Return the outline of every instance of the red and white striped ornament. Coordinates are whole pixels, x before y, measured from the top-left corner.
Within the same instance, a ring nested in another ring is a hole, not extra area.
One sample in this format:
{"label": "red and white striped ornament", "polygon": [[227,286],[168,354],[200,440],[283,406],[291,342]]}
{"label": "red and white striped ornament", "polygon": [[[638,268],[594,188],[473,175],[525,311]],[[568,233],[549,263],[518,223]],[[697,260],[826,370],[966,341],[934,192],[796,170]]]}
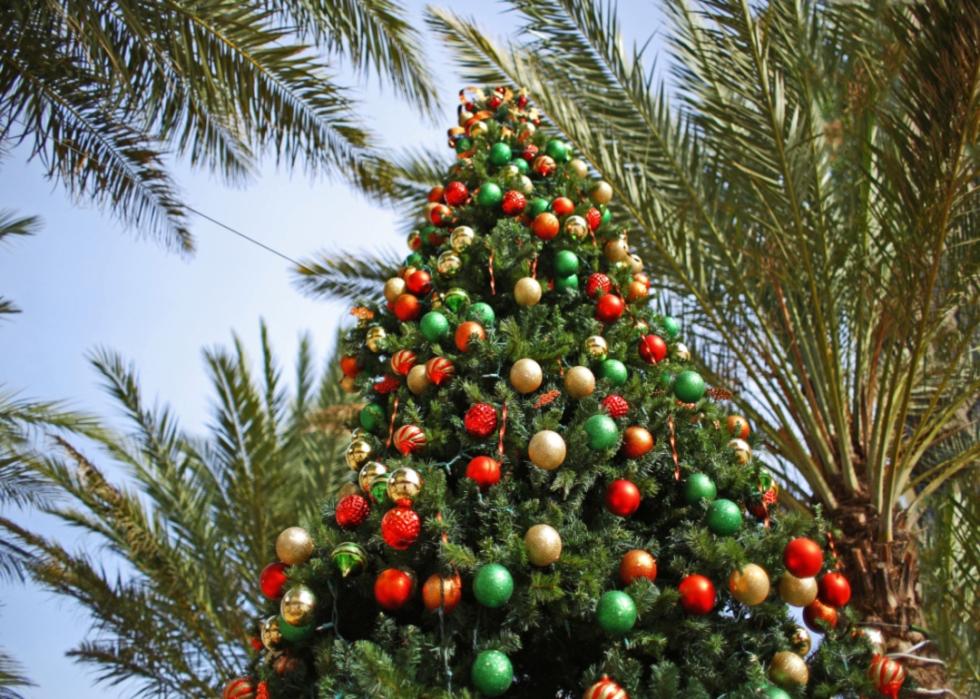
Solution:
{"label": "red and white striped ornament", "polygon": [[226,685],[223,691],[223,699],[255,699],[255,687],[249,677],[240,677],[231,680]]}
{"label": "red and white striped ornament", "polygon": [[892,699],[896,699],[906,677],[906,669],[897,661],[884,655],[876,654],[872,659],[868,674],[870,678],[880,693]]}
{"label": "red and white striped ornament", "polygon": [[604,674],[600,680],[586,690],[583,699],[629,699],[627,692],[617,683]]}
{"label": "red and white striped ornament", "polygon": [[417,425],[404,425],[396,430],[393,436],[393,444],[400,453],[405,456],[416,452],[424,448],[427,442],[425,432]]}
{"label": "red and white striped ornament", "polygon": [[426,375],[431,383],[439,386],[449,381],[455,374],[455,367],[450,359],[443,357],[435,357],[426,362]]}
{"label": "red and white striped ornament", "polygon": [[390,363],[392,370],[397,374],[401,376],[406,376],[411,369],[417,362],[416,354],[410,350],[403,349],[396,352],[391,358]]}

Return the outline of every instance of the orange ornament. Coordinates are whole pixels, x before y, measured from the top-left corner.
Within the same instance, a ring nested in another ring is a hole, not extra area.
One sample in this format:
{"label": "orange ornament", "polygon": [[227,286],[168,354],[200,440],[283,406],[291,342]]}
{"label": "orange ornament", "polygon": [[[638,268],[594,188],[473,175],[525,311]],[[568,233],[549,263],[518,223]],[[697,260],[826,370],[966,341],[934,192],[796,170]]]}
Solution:
{"label": "orange ornament", "polygon": [[635,281],[631,281],[627,289],[627,299],[631,302],[646,299],[648,296],[648,286],[642,282],[634,280]]}
{"label": "orange ornament", "polygon": [[838,621],[838,613],[836,609],[828,605],[817,599],[805,607],[803,613],[803,617],[806,624],[811,630],[822,633],[826,630],[816,623],[820,621],[832,628],[836,628]]}
{"label": "orange ornament", "polygon": [[474,336],[481,341],[486,339],[486,334],[484,329],[478,322],[472,321],[465,321],[458,326],[455,333],[455,343],[458,350],[462,352],[468,351],[471,341]]}
{"label": "orange ornament", "polygon": [[453,611],[460,601],[462,588],[460,576],[458,574],[450,576],[442,576],[438,574],[433,574],[425,582],[422,589],[422,597],[425,608],[430,611],[436,611],[441,607],[446,614]]}
{"label": "orange ornament", "polygon": [[571,199],[564,197],[557,197],[552,201],[551,206],[552,211],[558,216],[566,216],[572,214],[574,211],[575,206]]}
{"label": "orange ornament", "polygon": [[542,212],[535,217],[531,224],[532,232],[538,237],[543,240],[550,240],[557,236],[560,229],[559,219],[553,213],[547,212]]}
{"label": "orange ornament", "polygon": [[408,293],[403,293],[397,297],[395,301],[392,305],[393,312],[398,319],[403,322],[413,321],[420,316],[422,308],[418,298],[412,294]]}
{"label": "orange ornament", "polygon": [[442,200],[444,196],[444,188],[441,186],[434,186],[428,194],[427,199],[430,202],[438,202]]}
{"label": "orange ornament", "polygon": [[746,418],[738,415],[730,415],[726,421],[726,426],[729,433],[733,438],[742,439],[748,439],[750,432],[749,424]]}
{"label": "orange ornament", "polygon": [[359,363],[357,357],[347,355],[349,356],[343,356],[340,361],[341,370],[345,377],[355,378],[359,370]]}
{"label": "orange ornament", "polygon": [[655,443],[652,435],[645,427],[634,425],[626,428],[624,432],[622,450],[623,454],[629,458],[636,459],[646,454],[653,448]]}
{"label": "orange ornament", "polygon": [[652,582],[656,581],[657,571],[656,559],[648,552],[641,549],[633,549],[624,554],[619,567],[619,576],[622,583],[627,585],[639,578],[646,578]]}

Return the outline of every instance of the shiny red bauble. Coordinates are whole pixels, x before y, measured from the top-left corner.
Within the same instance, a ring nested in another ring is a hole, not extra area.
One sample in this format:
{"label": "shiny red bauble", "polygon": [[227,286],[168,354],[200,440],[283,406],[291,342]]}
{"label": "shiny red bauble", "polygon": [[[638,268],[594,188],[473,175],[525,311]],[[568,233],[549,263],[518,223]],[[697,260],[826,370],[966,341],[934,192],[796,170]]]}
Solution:
{"label": "shiny red bauble", "polygon": [[846,577],[842,574],[838,572],[830,572],[821,577],[819,584],[819,598],[823,603],[832,607],[840,608],[846,606],[851,597],[851,587]]}
{"label": "shiny red bauble", "polygon": [[455,334],[455,345],[459,351],[464,352],[469,350],[474,338],[481,341],[486,339],[486,333],[482,325],[475,321],[465,321],[457,327]]}
{"label": "shiny red bauble", "polygon": [[498,422],[496,409],[492,405],[485,403],[476,403],[468,409],[464,416],[464,427],[467,434],[475,437],[484,438],[488,436],[496,430]]}
{"label": "shiny red bauble", "polygon": [[392,305],[392,310],[394,314],[400,321],[405,322],[414,320],[421,315],[422,307],[421,303],[415,295],[408,293],[403,293],[396,298]]}
{"label": "shiny red bauble", "polygon": [[469,195],[468,187],[463,182],[457,181],[452,181],[445,186],[444,196],[446,203],[452,206],[459,206],[465,203]]}
{"label": "shiny red bauble", "polygon": [[357,357],[351,356],[343,356],[340,361],[340,366],[343,374],[348,377],[355,378],[360,369]]}
{"label": "shiny red bauble", "polygon": [[606,507],[612,514],[622,517],[627,517],[636,512],[640,505],[641,495],[639,488],[631,481],[624,479],[617,479],[610,483],[606,489],[605,500]]}
{"label": "shiny red bauble", "polygon": [[501,477],[501,466],[499,462],[488,456],[481,455],[473,458],[468,463],[465,474],[467,478],[474,481],[482,490],[498,483]]}
{"label": "shiny red bauble", "polygon": [[838,621],[838,613],[836,609],[824,603],[819,598],[805,607],[803,611],[803,619],[807,626],[812,630],[817,632],[824,633],[825,629],[819,626],[817,622],[822,622],[826,625],[832,628],[836,628]]}
{"label": "shiny red bauble", "polygon": [[591,298],[595,298],[603,294],[607,294],[611,288],[611,280],[606,274],[597,272],[590,275],[587,280],[586,285],[586,293]]}
{"label": "shiny red bauble", "polygon": [[394,507],[385,514],[381,522],[382,537],[389,546],[397,550],[405,550],[417,541],[421,530],[421,518],[410,506],[399,505]]}
{"label": "shiny red bauble", "polygon": [[404,606],[410,599],[414,588],[414,578],[404,571],[393,568],[388,568],[379,573],[374,584],[374,595],[377,602],[384,610],[393,611],[397,610]]}
{"label": "shiny red bauble", "polygon": [[411,293],[418,296],[422,296],[429,293],[432,288],[431,276],[429,272],[419,269],[411,273],[406,280],[406,287]]}
{"label": "shiny red bauble", "polygon": [[386,395],[395,391],[400,387],[401,382],[397,377],[390,375],[385,375],[382,379],[374,383],[372,387],[374,391],[382,395]]}
{"label": "shiny red bauble", "polygon": [[427,200],[431,203],[439,202],[443,199],[445,190],[442,186],[434,186],[430,191],[427,196]]}
{"label": "shiny red bauble", "polygon": [[625,307],[623,299],[619,296],[615,294],[607,294],[597,299],[595,316],[598,321],[609,324],[613,323],[620,318],[624,311]]}
{"label": "shiny red bauble", "polygon": [[514,190],[509,190],[504,195],[502,201],[502,210],[505,215],[512,216],[516,216],[523,212],[526,206],[526,198],[521,192]]}
{"label": "shiny red bauble", "polygon": [[605,410],[610,417],[616,419],[626,416],[629,410],[629,403],[621,396],[613,394],[605,397],[600,403],[601,407]]}
{"label": "shiny red bauble", "polygon": [[650,451],[654,446],[655,442],[651,433],[644,427],[638,425],[634,425],[626,428],[623,435],[622,452],[627,458],[636,459],[641,457]]}
{"label": "shiny red bauble", "polygon": [[358,494],[352,494],[346,496],[339,501],[336,509],[335,516],[336,522],[341,528],[348,529],[355,528],[364,522],[370,514],[370,505],[367,499]]}
{"label": "shiny red bauble", "polygon": [[260,574],[259,579],[260,590],[265,597],[274,600],[278,600],[283,596],[284,590],[284,586],[288,580],[286,573],[287,565],[280,562],[273,562],[264,567]]}
{"label": "shiny red bauble", "polygon": [[714,608],[716,601],[716,591],[712,582],[705,576],[698,574],[692,574],[683,578],[678,588],[680,595],[680,602],[685,611],[691,614],[702,615],[707,614]]}
{"label": "shiny red bauble", "polygon": [[432,224],[438,226],[449,225],[454,219],[452,211],[449,206],[441,203],[429,204],[428,215],[429,219]]}
{"label": "shiny red bauble", "polygon": [[667,345],[663,339],[657,335],[653,334],[648,334],[640,339],[638,348],[641,358],[647,362],[653,364],[663,360],[667,357],[668,351]]}
{"label": "shiny red bauble", "polygon": [[553,213],[547,212],[542,212],[535,217],[531,225],[532,232],[539,238],[543,240],[550,240],[557,236],[560,229],[559,219]]}
{"label": "shiny red bauble", "polygon": [[823,566],[823,552],[819,544],[810,539],[804,537],[800,537],[789,541],[784,550],[784,562],[788,571],[796,577],[801,578],[815,577],[820,571]]}
{"label": "shiny red bauble", "polygon": [[592,207],[585,213],[585,218],[591,231],[596,231],[602,223],[602,214],[596,207]]}
{"label": "shiny red bauble", "polygon": [[566,216],[572,214],[575,208],[574,204],[571,199],[564,197],[556,197],[551,204],[551,210],[558,216]]}

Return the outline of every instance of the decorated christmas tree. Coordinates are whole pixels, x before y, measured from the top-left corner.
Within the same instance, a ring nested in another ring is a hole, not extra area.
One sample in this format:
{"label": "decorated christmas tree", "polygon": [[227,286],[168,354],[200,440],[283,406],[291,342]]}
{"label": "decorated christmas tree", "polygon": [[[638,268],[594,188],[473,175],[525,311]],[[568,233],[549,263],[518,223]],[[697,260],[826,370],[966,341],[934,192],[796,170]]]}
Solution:
{"label": "decorated christmas tree", "polygon": [[[261,572],[258,583],[269,600],[268,616],[258,621],[252,675],[229,682],[227,697],[494,697],[549,698],[857,696],[873,688],[896,697],[905,675],[899,664],[874,654],[874,635],[860,629],[845,609],[851,590],[838,568],[824,523],[778,509],[776,486],[753,452],[750,425],[726,409],[726,389],[706,386],[683,343],[680,323],[651,305],[651,281],[612,216],[613,193],[563,141],[549,138],[524,93],[464,91],[457,125],[448,132],[457,159],[427,200],[424,223],[408,237],[411,252],[379,292],[353,310],[359,322],[343,339],[345,384],[366,399],[346,455],[352,477],[337,493],[325,495],[322,521],[286,529],[274,544],[278,559]],[[809,630],[825,635],[817,650],[788,607],[802,607]]]}

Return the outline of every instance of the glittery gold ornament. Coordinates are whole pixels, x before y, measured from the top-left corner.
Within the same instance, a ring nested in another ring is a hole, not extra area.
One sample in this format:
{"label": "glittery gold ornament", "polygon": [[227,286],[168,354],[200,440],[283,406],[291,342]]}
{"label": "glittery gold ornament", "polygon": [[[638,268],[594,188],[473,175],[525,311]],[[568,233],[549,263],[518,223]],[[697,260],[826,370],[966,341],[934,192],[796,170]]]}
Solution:
{"label": "glittery gold ornament", "polygon": [[468,135],[472,138],[486,134],[488,130],[487,124],[483,121],[478,121],[471,124],[468,131]]}
{"label": "glittery gold ornament", "polygon": [[391,473],[387,482],[387,495],[396,503],[413,502],[421,491],[423,483],[422,476],[415,469],[408,467],[400,467]]}
{"label": "glittery gold ornament", "polygon": [[313,553],[315,545],[308,531],[300,527],[294,526],[283,530],[277,538],[275,546],[276,553],[280,561],[288,565],[298,565],[307,561]]}
{"label": "glittery gold ornament", "polygon": [[679,361],[690,361],[691,357],[690,351],[687,346],[682,343],[675,343],[672,348],[671,353],[674,358]]}
{"label": "glittery gold ornament", "polygon": [[587,356],[591,359],[598,361],[604,360],[608,354],[608,343],[602,336],[594,335],[589,337],[584,341],[583,348]]}
{"label": "glittery gold ornament", "polygon": [[589,231],[588,224],[583,216],[573,215],[567,218],[564,223],[564,231],[571,237],[577,240],[583,240]]}
{"label": "glittery gold ornament", "polygon": [[373,448],[370,442],[364,439],[354,439],[348,446],[345,455],[346,461],[349,467],[353,470],[357,470],[369,460],[373,452]]}
{"label": "glittery gold ornament", "polygon": [[755,606],[766,600],[770,590],[770,582],[769,577],[765,570],[757,564],[748,563],[739,570],[734,570],[729,579],[729,590],[735,599],[748,606]]}
{"label": "glittery gold ornament", "polygon": [[384,289],[384,296],[389,303],[393,303],[396,298],[403,293],[405,293],[406,287],[406,283],[404,279],[400,277],[392,277],[385,282]]}
{"label": "glittery gold ornament", "polygon": [[595,376],[589,368],[584,366],[576,366],[567,371],[564,378],[564,384],[566,391],[572,399],[581,399],[591,395],[595,389]]}
{"label": "glittery gold ornament", "polygon": [[739,464],[746,464],[752,459],[752,451],[750,445],[745,441],[741,439],[733,439],[728,442],[728,447],[735,452],[736,459]]}
{"label": "glittery gold ornament", "polygon": [[792,635],[790,641],[795,652],[801,656],[805,656],[810,652],[812,645],[812,640],[809,632],[804,626],[797,626]]}
{"label": "glittery gold ornament", "polygon": [[312,622],[315,614],[316,596],[308,586],[300,584],[289,589],[282,598],[280,606],[280,614],[287,623],[294,626],[305,626]]}
{"label": "glittery gold ornament", "polygon": [[368,461],[361,469],[358,476],[358,482],[362,491],[366,493],[370,493],[375,480],[379,476],[388,474],[386,466],[376,461]]}
{"label": "glittery gold ornament", "polygon": [[386,336],[386,331],[380,326],[375,325],[368,328],[366,335],[366,343],[369,350],[375,353],[379,353],[382,349],[382,343]]}
{"label": "glittery gold ornament", "polygon": [[259,629],[259,635],[262,645],[269,651],[273,652],[281,649],[285,644],[279,625],[279,621],[278,616],[272,615],[263,620],[260,624]]}
{"label": "glittery gold ornament", "polygon": [[498,177],[506,181],[512,180],[520,175],[520,170],[514,164],[508,164],[500,169],[497,174]]}
{"label": "glittery gold ornament", "polygon": [[603,180],[599,180],[594,185],[590,193],[590,197],[593,202],[598,205],[608,204],[611,200],[613,195],[613,190],[610,184]]}
{"label": "glittery gold ornament", "polygon": [[783,687],[805,686],[809,679],[809,670],[805,661],[798,655],[789,651],[779,651],[773,655],[769,670],[769,677],[775,683]]}
{"label": "glittery gold ornament", "polygon": [[441,253],[437,260],[436,268],[439,274],[446,276],[453,276],[458,272],[462,265],[462,259],[453,251],[449,250]]}
{"label": "glittery gold ornament", "polygon": [[509,376],[510,381],[515,390],[522,394],[528,394],[534,392],[541,386],[543,379],[543,375],[541,367],[535,360],[528,358],[523,358],[515,362],[511,368]]}
{"label": "glittery gold ornament", "polygon": [[530,195],[534,189],[533,183],[530,178],[525,175],[522,175],[517,178],[515,185],[515,189],[525,195]]}
{"label": "glittery gold ornament", "polygon": [[569,169],[579,178],[585,178],[588,174],[588,165],[582,160],[577,158],[570,161],[568,164]]}
{"label": "glittery gold ornament", "polygon": [[798,578],[786,572],[781,575],[778,587],[779,597],[790,606],[805,607],[811,603],[817,598],[818,586],[816,579],[812,577],[804,578]]}
{"label": "glittery gold ornament", "polygon": [[566,458],[566,445],[563,438],[556,432],[549,430],[541,430],[533,435],[528,445],[528,454],[532,463],[539,468],[546,470],[553,470],[558,468]]}
{"label": "glittery gold ornament", "polygon": [[528,307],[536,305],[540,301],[542,294],[542,289],[540,284],[536,279],[529,277],[523,277],[516,282],[514,289],[514,294],[516,302],[521,306]]}
{"label": "glittery gold ornament", "polygon": [[407,376],[406,382],[410,391],[416,395],[420,395],[432,385],[427,375],[425,364],[419,364],[412,367]]}
{"label": "glittery gold ornament", "polygon": [[469,247],[475,240],[475,234],[472,228],[468,226],[458,226],[452,232],[450,236],[450,244],[453,250],[458,253],[463,251]]}
{"label": "glittery gold ornament", "polygon": [[620,262],[629,263],[630,259],[629,247],[625,237],[620,236],[606,242],[603,249],[604,254],[608,261],[615,263]]}
{"label": "glittery gold ornament", "polygon": [[541,567],[547,566],[559,560],[562,548],[562,542],[558,531],[546,524],[536,524],[527,530],[524,541],[529,561],[533,565]]}

